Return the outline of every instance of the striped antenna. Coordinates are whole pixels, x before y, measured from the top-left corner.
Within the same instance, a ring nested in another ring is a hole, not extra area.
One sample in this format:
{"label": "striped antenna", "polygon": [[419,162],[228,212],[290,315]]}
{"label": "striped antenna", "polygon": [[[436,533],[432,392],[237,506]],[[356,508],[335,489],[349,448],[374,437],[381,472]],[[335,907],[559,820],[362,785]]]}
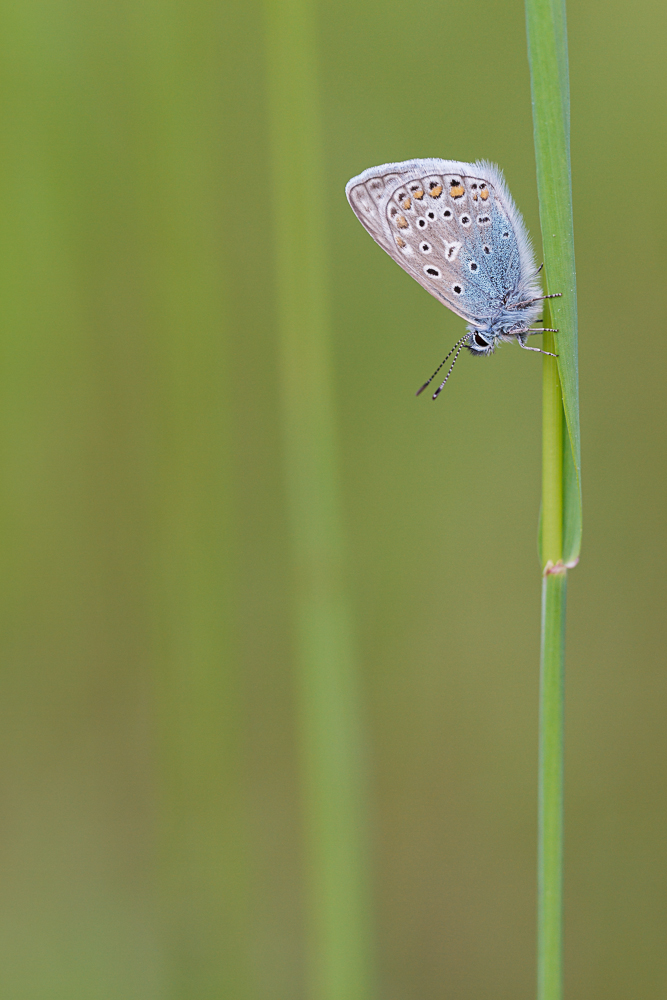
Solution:
{"label": "striped antenna", "polygon": [[[457,342],[440,364],[429,379],[421,387],[415,394],[417,396],[423,392],[431,382],[455,350],[459,349],[459,352],[468,335],[467,333]],[[444,381],[433,398],[441,391],[453,367],[454,361]]]}
{"label": "striped antenna", "polygon": [[467,338],[464,337],[459,343],[455,356],[445,378],[439,387],[433,395],[431,399],[435,400],[443,389],[452,371],[462,349],[463,343]]}

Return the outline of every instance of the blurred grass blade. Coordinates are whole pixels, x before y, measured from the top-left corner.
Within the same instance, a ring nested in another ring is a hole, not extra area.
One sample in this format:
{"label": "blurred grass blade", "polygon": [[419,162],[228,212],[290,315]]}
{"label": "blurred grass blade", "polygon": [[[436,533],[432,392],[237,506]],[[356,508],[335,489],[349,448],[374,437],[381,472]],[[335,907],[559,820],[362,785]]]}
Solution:
{"label": "blurred grass blade", "polygon": [[280,369],[285,449],[285,473],[296,573],[297,671],[310,901],[308,923],[310,942],[308,997],[312,1000],[366,1000],[370,995],[369,933],[359,714],[355,658],[343,578],[343,542],[335,455],[331,365],[329,354],[329,310],[326,284],[327,256],[323,207],[326,193],[313,8],[309,0],[266,0],[269,110],[273,173],[271,197],[274,219]]}
{"label": "blurred grass blade", "polygon": [[528,48],[531,76],[535,149],[545,272],[549,292],[562,292],[562,298],[550,300],[553,325],[560,330],[555,337],[569,448],[563,449],[564,481],[563,507],[564,543],[562,558],[566,565],[576,564],[580,552],[582,513],[581,495],[577,336],[577,312],[569,137],[569,88],[565,5],[564,0],[526,0]]}
{"label": "blurred grass blade", "polygon": [[[15,678],[3,692],[3,706],[21,679],[23,709],[10,704],[15,750],[3,756],[3,781],[18,757],[25,758],[18,782],[30,810],[23,817],[11,784],[3,786],[4,813],[1,996],[56,1000],[89,997],[187,1000],[250,996],[245,868],[239,680],[230,628],[228,427],[220,238],[225,207],[219,175],[226,149],[217,138],[230,95],[223,92],[220,54],[229,36],[225,20],[207,4],[50,4],[39,2],[2,6],[2,151],[0,173],[2,328],[2,526],[5,593],[2,600],[3,674]],[[6,850],[15,837],[23,855]]]}
{"label": "blurred grass blade", "polygon": [[142,185],[138,202],[143,229],[145,301],[160,419],[156,422],[152,592],[155,624],[155,699],[158,710],[161,912],[169,998],[180,1000],[227,996],[245,1000],[255,994],[249,943],[247,831],[243,779],[244,720],[240,665],[233,621],[233,539],[236,526],[230,485],[229,336],[228,252],[219,235],[229,223],[225,192],[233,181],[233,151],[241,129],[229,109],[239,106],[236,78],[243,64],[235,51],[221,65],[220,52],[229,36],[243,27],[232,4],[217,14],[205,5],[177,3],[137,8],[132,24],[139,35],[136,108],[141,118],[139,157]]}

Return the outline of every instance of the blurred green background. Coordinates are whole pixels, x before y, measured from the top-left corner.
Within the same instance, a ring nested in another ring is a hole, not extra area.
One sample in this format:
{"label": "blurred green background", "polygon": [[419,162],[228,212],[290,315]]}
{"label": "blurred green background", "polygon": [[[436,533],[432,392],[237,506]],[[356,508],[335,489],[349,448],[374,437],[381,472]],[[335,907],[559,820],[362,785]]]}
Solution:
{"label": "blurred green background", "polygon": [[[15,2],[0,7],[0,353],[2,740],[0,856],[0,993],[11,1000],[210,998],[304,1000],[307,928],[293,669],[292,576],[277,374],[275,251],[281,240],[272,222],[265,8],[255,1]],[[522,3],[422,4],[323,0],[315,7],[326,167],[321,185],[332,310],[332,350],[349,588],[359,655],[367,747],[378,997],[388,1000],[523,1000],[534,995],[537,688],[539,595],[536,531],[539,501],[541,363],[509,346],[487,362],[463,357],[438,404],[413,395],[464,328],[374,245],[344,201],[346,179],[371,165],[413,157],[488,158],[500,164],[539,248],[529,84]],[[584,498],[584,557],[569,586],[566,796],[566,991],[579,998],[663,1000],[667,990],[667,725],[664,322],[665,210],[664,188],[667,10],[655,0],[632,5],[581,0],[569,9],[574,210],[579,289]]]}

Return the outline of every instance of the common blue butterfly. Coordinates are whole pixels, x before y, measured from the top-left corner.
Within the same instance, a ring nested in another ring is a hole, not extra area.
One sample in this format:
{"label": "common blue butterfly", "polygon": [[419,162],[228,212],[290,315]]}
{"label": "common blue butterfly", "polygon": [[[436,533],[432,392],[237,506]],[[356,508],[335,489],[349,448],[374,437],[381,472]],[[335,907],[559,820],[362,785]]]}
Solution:
{"label": "common blue butterfly", "polygon": [[485,161],[467,163],[437,159],[419,159],[369,168],[348,182],[345,192],[353,211],[376,242],[432,295],[469,323],[465,334],[417,394],[423,391],[454,351],[456,355],[442,383],[432,398],[436,398],[444,386],[464,345],[475,356],[492,354],[500,343],[515,340],[524,349],[545,353],[525,344],[528,336],[545,330],[531,327],[541,311],[541,301],[558,295],[543,295],[537,277],[539,273],[526,227],[497,166]]}

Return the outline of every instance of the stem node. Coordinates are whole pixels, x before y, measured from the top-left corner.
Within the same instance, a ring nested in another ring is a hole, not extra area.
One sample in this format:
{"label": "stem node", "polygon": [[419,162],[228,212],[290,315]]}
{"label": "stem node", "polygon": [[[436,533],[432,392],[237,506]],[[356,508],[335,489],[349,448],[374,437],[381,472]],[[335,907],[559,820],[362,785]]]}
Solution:
{"label": "stem node", "polygon": [[568,567],[564,564],[562,560],[559,560],[555,563],[550,560],[548,560],[544,568],[544,575],[556,575],[560,574],[565,575]]}

